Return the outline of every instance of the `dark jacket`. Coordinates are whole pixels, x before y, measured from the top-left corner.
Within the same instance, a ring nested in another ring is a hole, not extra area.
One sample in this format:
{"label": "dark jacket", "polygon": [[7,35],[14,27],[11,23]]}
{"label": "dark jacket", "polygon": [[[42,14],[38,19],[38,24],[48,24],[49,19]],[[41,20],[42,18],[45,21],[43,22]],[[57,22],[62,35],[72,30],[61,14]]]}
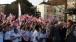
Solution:
{"label": "dark jacket", "polygon": [[74,30],[73,26],[71,26],[68,33],[69,33],[67,36],[66,42],[74,42],[75,38],[74,40],[73,30]]}
{"label": "dark jacket", "polygon": [[55,42],[60,42],[61,40],[61,38],[57,27],[53,26],[51,26],[50,33],[50,38],[52,38],[52,41]]}

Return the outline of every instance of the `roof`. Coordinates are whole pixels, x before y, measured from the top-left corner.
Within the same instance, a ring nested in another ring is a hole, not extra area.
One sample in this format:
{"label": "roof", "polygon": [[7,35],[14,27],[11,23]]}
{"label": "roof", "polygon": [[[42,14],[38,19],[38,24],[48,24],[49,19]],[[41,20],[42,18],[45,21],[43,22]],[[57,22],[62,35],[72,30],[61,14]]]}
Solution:
{"label": "roof", "polygon": [[47,3],[50,5],[54,5],[52,6],[57,5],[62,5],[66,3],[66,1],[64,0],[49,0]]}
{"label": "roof", "polygon": [[47,4],[47,2],[44,2],[44,1],[39,4],[39,5],[43,4]]}

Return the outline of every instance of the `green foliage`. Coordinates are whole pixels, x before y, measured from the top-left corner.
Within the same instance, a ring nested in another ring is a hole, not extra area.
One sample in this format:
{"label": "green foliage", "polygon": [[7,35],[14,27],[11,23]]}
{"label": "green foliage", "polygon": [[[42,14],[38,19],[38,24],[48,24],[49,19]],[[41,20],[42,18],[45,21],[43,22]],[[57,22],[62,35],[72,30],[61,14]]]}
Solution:
{"label": "green foliage", "polygon": [[34,15],[35,11],[35,9],[30,7],[34,7],[29,1],[25,0],[17,0],[13,2],[9,5],[9,4],[5,6],[5,12],[4,10],[5,14],[9,15],[8,14],[10,13],[15,14],[17,17],[18,15],[18,3],[22,4],[21,5],[21,10],[22,14],[29,13],[27,14]]}
{"label": "green foliage", "polygon": [[11,11],[10,6],[10,4],[5,4],[4,11],[5,14],[8,15],[9,15]]}

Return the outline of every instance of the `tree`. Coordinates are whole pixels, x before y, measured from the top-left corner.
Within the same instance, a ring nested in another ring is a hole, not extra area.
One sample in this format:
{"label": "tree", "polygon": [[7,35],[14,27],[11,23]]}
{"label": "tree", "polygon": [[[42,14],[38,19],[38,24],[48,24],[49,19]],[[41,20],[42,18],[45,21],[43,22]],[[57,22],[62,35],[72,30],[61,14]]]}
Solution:
{"label": "tree", "polygon": [[22,14],[28,13],[29,15],[30,13],[33,14],[34,13],[34,9],[30,8],[34,6],[28,1],[26,0],[17,0],[11,4],[12,8],[17,9],[18,9],[18,3],[22,4],[21,5],[21,8]]}
{"label": "tree", "polygon": [[34,15],[35,11],[35,9],[30,7],[35,7],[27,0],[17,0],[13,2],[9,5],[6,5],[5,8],[5,14],[13,13],[14,14],[18,16],[18,3],[22,4],[21,5],[21,10],[22,14],[28,13],[30,15]]}
{"label": "tree", "polygon": [[10,4],[3,4],[5,5],[4,9],[4,13],[8,16],[9,15],[11,11],[10,6]]}

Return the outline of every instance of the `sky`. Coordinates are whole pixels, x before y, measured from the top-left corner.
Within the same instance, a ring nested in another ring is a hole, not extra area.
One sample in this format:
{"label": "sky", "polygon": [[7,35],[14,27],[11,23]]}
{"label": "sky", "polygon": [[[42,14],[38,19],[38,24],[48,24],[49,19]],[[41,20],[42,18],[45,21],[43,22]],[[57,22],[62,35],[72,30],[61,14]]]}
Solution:
{"label": "sky", "polygon": [[16,0],[0,0],[0,4],[9,4],[14,1]]}
{"label": "sky", "polygon": [[[32,4],[36,6],[44,0],[30,0],[28,1],[32,3]],[[0,0],[0,4],[9,4],[14,1],[16,0]],[[48,0],[46,0],[46,1],[47,1]]]}
{"label": "sky", "polygon": [[[32,4],[37,6],[39,4],[42,2],[43,2],[43,0],[29,0]],[[46,0],[44,1],[46,2],[48,1]]]}

